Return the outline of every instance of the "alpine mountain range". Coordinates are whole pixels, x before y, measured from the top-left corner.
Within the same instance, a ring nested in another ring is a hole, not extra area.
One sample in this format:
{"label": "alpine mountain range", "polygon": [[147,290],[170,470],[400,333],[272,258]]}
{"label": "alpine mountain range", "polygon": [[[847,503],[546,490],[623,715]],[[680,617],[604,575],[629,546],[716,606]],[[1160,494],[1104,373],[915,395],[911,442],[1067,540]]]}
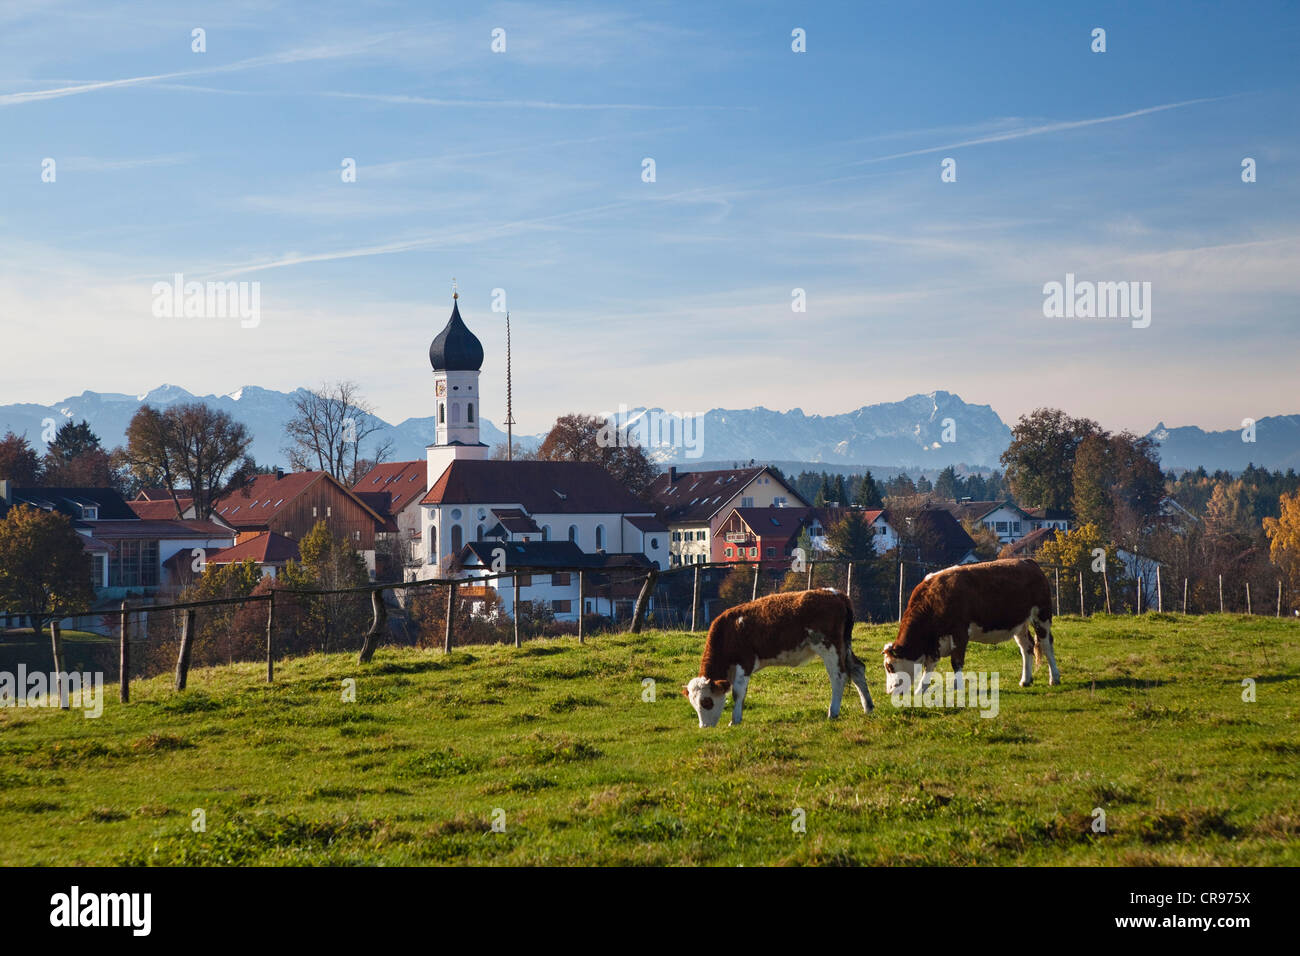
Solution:
{"label": "alpine mountain range", "polygon": [[[662,465],[725,467],[740,461],[799,463],[831,467],[862,466],[887,474],[890,469],[936,471],[952,464],[984,469],[1000,467],[998,459],[1011,440],[1011,429],[989,405],[970,404],[950,392],[937,391],[834,415],[808,415],[798,408],[780,412],[765,408],[711,410],[690,426],[694,436],[689,444],[651,446],[648,450]],[[246,386],[228,394],[197,396],[178,386],[164,385],[142,395],[87,391],[51,405],[21,403],[0,406],[0,431],[25,435],[38,453],[44,451],[48,424],[86,421],[109,449],[123,443],[126,426],[141,405],[163,406],[197,399],[231,414],[253,433],[250,452],[259,464],[286,466],[284,424],[294,416],[294,398],[300,393]],[[1196,468],[1240,470],[1250,463],[1272,469],[1300,468],[1300,414],[1284,414],[1257,419],[1252,440],[1247,429],[1208,431],[1196,426],[1168,427],[1159,422],[1147,433],[1159,443],[1162,466],[1167,470]],[[362,454],[369,455],[374,442],[393,441],[389,460],[420,460],[435,437],[435,419],[429,415],[391,424],[380,419]],[[665,414],[662,409],[623,409],[615,416],[634,434],[640,417]],[[485,418],[481,423],[482,440],[490,445],[505,444],[506,434]],[[543,435],[515,435],[515,442],[526,450],[537,448]],[[605,409],[581,409],[588,414],[610,415]]]}

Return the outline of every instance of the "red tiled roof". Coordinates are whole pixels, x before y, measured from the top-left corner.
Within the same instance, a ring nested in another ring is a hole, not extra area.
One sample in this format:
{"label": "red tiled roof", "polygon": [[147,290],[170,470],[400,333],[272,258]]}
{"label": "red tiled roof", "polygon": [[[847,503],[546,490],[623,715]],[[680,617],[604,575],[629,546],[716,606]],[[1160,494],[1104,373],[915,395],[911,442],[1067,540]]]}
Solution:
{"label": "red tiled roof", "polygon": [[[214,502],[213,513],[222,520],[239,529],[255,529],[267,525],[282,508],[317,482],[322,480],[336,484],[344,494],[352,493],[325,471],[308,471],[297,473],[260,475],[240,489]],[[356,500],[381,524],[385,521],[370,505],[353,495]]]}
{"label": "red tiled roof", "polygon": [[422,500],[427,504],[450,504],[519,505],[532,515],[597,513],[602,514],[649,513],[652,508],[625,489],[598,464],[581,462],[541,461],[458,460],[451,463]]}
{"label": "red tiled roof", "polygon": [[206,563],[222,565],[236,563],[251,558],[259,564],[282,565],[290,560],[299,560],[300,554],[297,542],[275,532],[264,532],[236,545],[208,555]]}
{"label": "red tiled roof", "polygon": [[[177,515],[176,504],[168,497],[163,500],[142,500],[138,498],[127,503],[134,513],[142,519],[175,519]],[[188,509],[193,503],[192,498],[179,497],[178,501],[182,512]]]}
{"label": "red tiled roof", "polygon": [[350,489],[370,507],[385,517],[394,518],[403,510],[412,504],[421,500],[427,490],[427,461],[394,462],[377,465]]}
{"label": "red tiled roof", "polygon": [[[746,468],[682,473],[673,471],[661,473],[650,486],[649,495],[661,519],[670,524],[708,521],[724,509],[745,486],[766,470],[774,480],[781,480],[765,466],[754,466]],[[781,482],[791,497],[792,503],[805,504],[787,483]]]}
{"label": "red tiled roof", "polygon": [[[142,488],[133,501],[140,502],[148,502],[171,501],[171,491],[165,488]],[[176,496],[181,499],[193,498],[189,489],[176,489]]]}

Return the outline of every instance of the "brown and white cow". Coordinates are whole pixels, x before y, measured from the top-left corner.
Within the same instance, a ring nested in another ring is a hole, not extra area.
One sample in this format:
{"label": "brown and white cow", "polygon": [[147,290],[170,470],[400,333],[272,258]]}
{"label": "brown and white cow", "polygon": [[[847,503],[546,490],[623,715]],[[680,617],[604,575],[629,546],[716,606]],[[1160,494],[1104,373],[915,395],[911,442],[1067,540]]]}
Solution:
{"label": "brown and white cow", "polygon": [[1021,687],[1032,684],[1033,657],[1047,662],[1052,686],[1060,683],[1051,636],[1052,594],[1046,576],[1035,561],[1027,559],[1009,559],[951,567],[928,575],[913,591],[900,623],[898,639],[883,648],[887,693],[892,695],[927,686],[939,658],[950,656],[957,688],[963,687],[962,670],[968,642],[995,644],[1014,638],[1022,653]]}
{"label": "brown and white cow", "polygon": [[820,655],[830,675],[832,694],[828,717],[838,718],[845,682],[851,679],[858,692],[865,713],[874,708],[865,678],[865,666],[852,652],[853,611],[848,597],[830,588],[769,595],[724,611],[713,621],[707,636],[699,673],[682,690],[698,714],[700,727],[717,726],[729,688],[733,694],[732,725],[741,723],[743,703],[751,675],[767,666],[798,666]]}

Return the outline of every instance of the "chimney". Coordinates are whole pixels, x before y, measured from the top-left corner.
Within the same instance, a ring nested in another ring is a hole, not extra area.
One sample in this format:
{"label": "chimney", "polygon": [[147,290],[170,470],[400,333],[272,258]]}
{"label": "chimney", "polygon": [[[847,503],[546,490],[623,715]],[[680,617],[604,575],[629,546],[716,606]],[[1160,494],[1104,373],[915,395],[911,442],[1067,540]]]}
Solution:
{"label": "chimney", "polygon": [[677,470],[676,466],[670,466],[669,471],[669,481],[670,485],[675,483],[677,479]]}
{"label": "chimney", "polygon": [[277,467],[275,470],[275,479],[278,481],[283,479],[285,473],[282,468]]}

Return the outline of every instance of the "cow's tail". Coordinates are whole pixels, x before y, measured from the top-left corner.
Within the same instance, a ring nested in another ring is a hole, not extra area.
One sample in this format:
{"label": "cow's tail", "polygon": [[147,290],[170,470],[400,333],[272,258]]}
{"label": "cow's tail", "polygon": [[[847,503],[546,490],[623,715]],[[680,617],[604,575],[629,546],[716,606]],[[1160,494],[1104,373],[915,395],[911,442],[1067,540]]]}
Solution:
{"label": "cow's tail", "polygon": [[1033,645],[1035,665],[1044,665],[1045,657],[1042,646],[1044,637],[1050,635],[1051,616],[1044,620],[1035,612],[1031,622],[1031,631],[1033,635]]}
{"label": "cow's tail", "polygon": [[843,636],[849,673],[861,671],[865,675],[865,666],[853,652],[852,643],[852,635],[854,623],[854,618],[851,599],[845,594],[845,619]]}

